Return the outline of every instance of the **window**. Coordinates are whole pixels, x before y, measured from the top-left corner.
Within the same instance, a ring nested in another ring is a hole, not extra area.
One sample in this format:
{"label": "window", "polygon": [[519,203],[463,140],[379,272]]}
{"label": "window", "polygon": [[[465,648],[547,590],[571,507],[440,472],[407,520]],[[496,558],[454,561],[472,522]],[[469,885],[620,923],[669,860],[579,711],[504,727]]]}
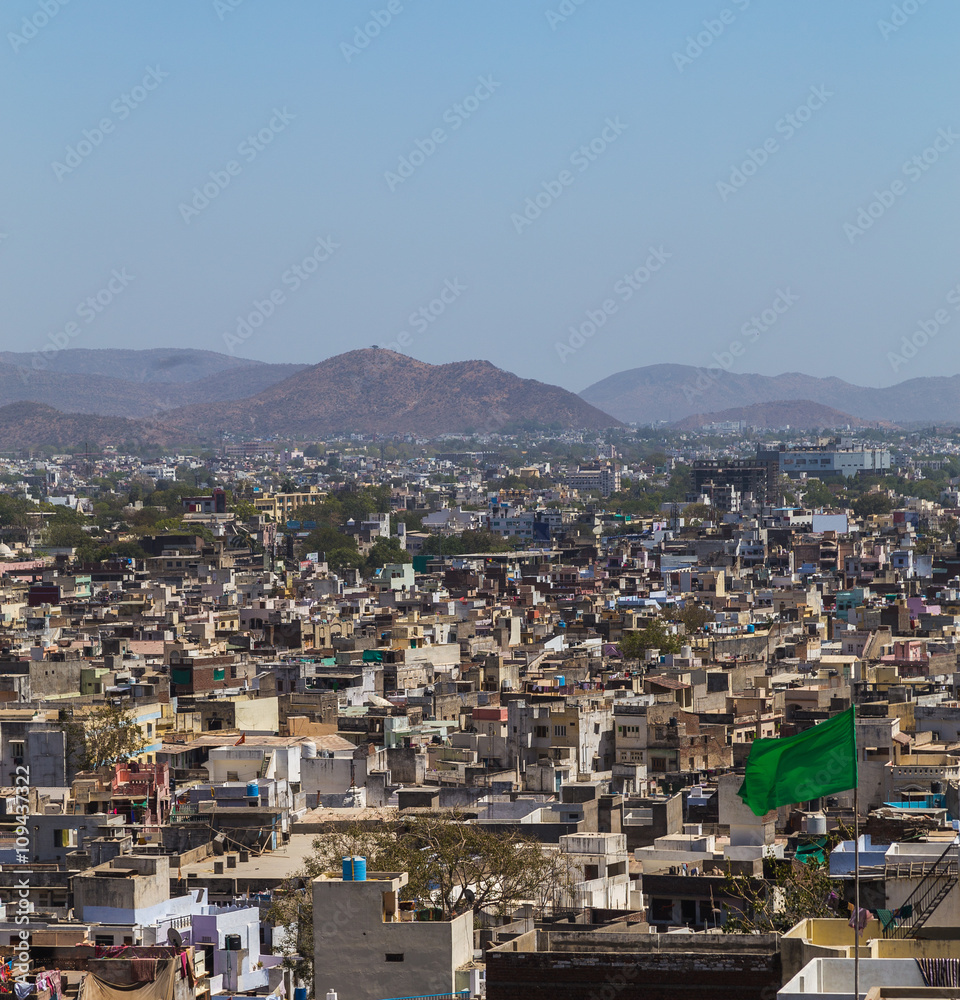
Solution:
{"label": "window", "polygon": [[562,737],[566,736],[566,725],[554,725],[554,736],[558,737]]}
{"label": "window", "polygon": [[386,953],[385,958],[386,962],[404,962],[404,953]]}
{"label": "window", "polygon": [[652,770],[655,772],[666,772],[667,769],[666,758],[654,757],[651,762]]}
{"label": "window", "polygon": [[534,734],[536,738],[547,738],[549,735],[549,726],[534,726]]}
{"label": "window", "polygon": [[673,918],[673,911],[674,903],[672,898],[653,898],[651,908],[652,920],[655,922],[672,922]]}
{"label": "window", "polygon": [[681,901],[681,921],[686,924],[694,924],[697,920],[697,901],[692,899],[685,899]]}
{"label": "window", "polygon": [[94,943],[98,946],[112,946],[114,943],[114,939],[113,935],[96,935]]}
{"label": "window", "polygon": [[234,771],[227,771],[226,781],[237,781],[239,780],[238,776],[238,772]]}

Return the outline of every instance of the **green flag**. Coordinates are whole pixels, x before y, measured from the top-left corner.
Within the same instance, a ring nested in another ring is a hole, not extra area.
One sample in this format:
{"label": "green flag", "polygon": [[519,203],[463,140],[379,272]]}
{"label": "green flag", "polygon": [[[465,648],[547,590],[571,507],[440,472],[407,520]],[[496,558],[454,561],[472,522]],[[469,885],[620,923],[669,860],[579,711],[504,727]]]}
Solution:
{"label": "green flag", "polygon": [[857,784],[857,762],[854,707],[793,737],[781,739],[757,739],[752,744],[746,767],[746,774],[738,794],[756,815],[761,816],[780,805],[804,802],[825,795],[855,788]]}

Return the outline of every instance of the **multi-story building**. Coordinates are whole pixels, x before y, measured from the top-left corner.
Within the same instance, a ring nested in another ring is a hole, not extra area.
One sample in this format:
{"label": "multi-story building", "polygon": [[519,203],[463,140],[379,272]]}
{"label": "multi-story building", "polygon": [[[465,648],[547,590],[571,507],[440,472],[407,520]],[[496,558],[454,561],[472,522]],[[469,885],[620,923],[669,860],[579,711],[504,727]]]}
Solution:
{"label": "multi-story building", "polygon": [[607,497],[620,490],[621,482],[621,476],[618,464],[601,466],[578,467],[578,471],[567,473],[566,484],[568,488],[584,492],[598,492],[603,497]]}

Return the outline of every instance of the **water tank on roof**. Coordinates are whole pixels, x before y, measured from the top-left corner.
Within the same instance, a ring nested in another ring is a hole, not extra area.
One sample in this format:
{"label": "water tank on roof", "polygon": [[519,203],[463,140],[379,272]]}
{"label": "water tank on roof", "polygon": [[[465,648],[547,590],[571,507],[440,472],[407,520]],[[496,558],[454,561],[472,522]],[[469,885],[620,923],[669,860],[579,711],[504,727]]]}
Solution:
{"label": "water tank on roof", "polygon": [[317,746],[315,742],[307,740],[302,745],[302,757],[306,759],[317,757]]}
{"label": "water tank on roof", "polygon": [[246,785],[246,796],[257,798],[259,797],[259,786],[257,781],[252,781]]}
{"label": "water tank on roof", "polygon": [[826,818],[823,813],[810,813],[805,817],[806,833],[817,836],[824,836],[827,832],[827,825]]}
{"label": "water tank on roof", "polygon": [[683,645],[685,646],[681,646],[680,656],[685,659],[692,659],[692,647],[688,645]]}
{"label": "water tank on roof", "polygon": [[366,881],[366,857],[354,856],[352,857],[343,857],[342,862],[342,875],[343,881]]}

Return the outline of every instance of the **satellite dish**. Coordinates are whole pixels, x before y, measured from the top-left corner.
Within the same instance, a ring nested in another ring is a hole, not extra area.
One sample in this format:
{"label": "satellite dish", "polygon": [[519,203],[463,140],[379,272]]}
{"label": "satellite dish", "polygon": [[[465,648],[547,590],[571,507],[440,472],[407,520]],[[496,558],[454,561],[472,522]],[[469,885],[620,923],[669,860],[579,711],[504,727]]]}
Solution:
{"label": "satellite dish", "polygon": [[183,940],[179,931],[175,928],[171,926],[167,932],[167,940],[170,945],[179,950],[183,945]]}

